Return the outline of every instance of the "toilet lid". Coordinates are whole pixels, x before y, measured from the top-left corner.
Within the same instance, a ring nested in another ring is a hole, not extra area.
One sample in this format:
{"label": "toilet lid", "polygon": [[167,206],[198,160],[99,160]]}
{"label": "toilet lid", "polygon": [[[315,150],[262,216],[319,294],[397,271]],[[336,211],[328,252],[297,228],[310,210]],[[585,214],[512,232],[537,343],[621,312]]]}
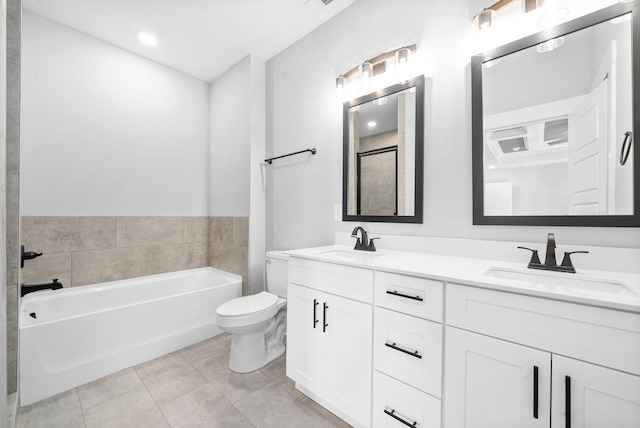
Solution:
{"label": "toilet lid", "polygon": [[260,312],[268,309],[275,305],[277,300],[277,296],[268,292],[263,291],[257,294],[233,299],[220,305],[216,311],[218,316],[229,317],[245,315],[247,314]]}

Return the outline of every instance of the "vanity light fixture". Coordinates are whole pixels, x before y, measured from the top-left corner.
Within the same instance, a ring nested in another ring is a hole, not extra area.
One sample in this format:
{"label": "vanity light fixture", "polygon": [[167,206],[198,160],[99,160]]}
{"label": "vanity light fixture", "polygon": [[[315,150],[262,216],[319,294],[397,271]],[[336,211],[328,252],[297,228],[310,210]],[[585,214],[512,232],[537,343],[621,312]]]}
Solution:
{"label": "vanity light fixture", "polygon": [[373,121],[371,121],[367,123],[367,125],[369,128],[373,128],[373,127],[377,126],[377,122]]}
{"label": "vanity light fixture", "polygon": [[410,51],[408,48],[404,47],[399,49],[396,52],[396,60],[397,64],[403,64],[408,62],[409,60]]}
{"label": "vanity light fixture", "polygon": [[473,17],[473,26],[479,30],[485,30],[490,28],[495,25],[495,17],[496,13],[515,2],[521,2],[523,12],[527,13],[537,9],[539,9],[548,3],[555,3],[555,0],[497,0],[496,2],[485,8]]}
{"label": "vanity light fixture", "polygon": [[569,14],[569,9],[564,6],[563,1],[557,0],[545,0],[540,2],[539,10],[540,16],[538,20],[538,27],[545,28],[553,26],[559,23]]}
{"label": "vanity light fixture", "polygon": [[375,57],[367,60],[343,74],[339,75],[336,79],[336,88],[341,89],[346,87],[349,80],[359,76],[360,80],[366,86],[371,79],[379,75],[384,73],[393,68],[386,65],[389,60],[395,61],[397,71],[400,65],[405,68],[411,61],[411,54],[416,51],[416,45],[405,46],[386,52]]}
{"label": "vanity light fixture", "polygon": [[362,78],[367,79],[373,77],[373,68],[370,62],[366,61],[360,65],[360,74]]}
{"label": "vanity light fixture", "polygon": [[473,17],[473,21],[476,28],[480,30],[484,30],[489,28],[493,25],[495,13],[495,10],[490,9],[486,8],[482,11]]}
{"label": "vanity light fixture", "polygon": [[140,42],[146,45],[151,46],[155,46],[157,43],[157,38],[152,34],[148,32],[141,30],[135,32],[136,36]]}

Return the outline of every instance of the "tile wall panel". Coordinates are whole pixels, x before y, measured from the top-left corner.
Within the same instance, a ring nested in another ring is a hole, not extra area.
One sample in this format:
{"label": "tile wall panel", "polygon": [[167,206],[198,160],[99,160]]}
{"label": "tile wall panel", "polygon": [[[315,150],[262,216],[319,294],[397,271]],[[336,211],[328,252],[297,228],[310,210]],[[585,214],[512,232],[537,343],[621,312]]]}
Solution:
{"label": "tile wall panel", "polygon": [[152,274],[152,254],[147,247],[136,247],[134,248],[122,248],[103,250],[73,252],[71,256],[72,258],[72,286],[84,285],[129,278],[143,276]]}
{"label": "tile wall panel", "polygon": [[243,276],[243,289],[246,295],[248,288],[248,217],[70,217],[24,216],[22,220],[22,241],[28,251],[42,252],[43,256],[27,261],[22,272],[24,284],[48,282],[56,277],[67,287],[208,266],[219,268]]}
{"label": "tile wall panel", "polygon": [[248,251],[249,217],[210,217],[209,252],[209,265],[214,267],[243,276],[243,295],[249,294],[248,273]]}
{"label": "tile wall panel", "polygon": [[[17,360],[16,353],[18,328],[17,321],[17,294],[18,274],[19,208],[20,141],[20,104],[21,42],[21,18],[22,0],[7,0],[6,5],[6,154],[6,243],[7,319],[7,389],[9,394],[17,391]],[[7,410],[13,415],[12,409]]]}
{"label": "tile wall panel", "polygon": [[119,248],[174,244],[184,243],[184,222],[183,217],[118,217],[117,224],[117,245]]}

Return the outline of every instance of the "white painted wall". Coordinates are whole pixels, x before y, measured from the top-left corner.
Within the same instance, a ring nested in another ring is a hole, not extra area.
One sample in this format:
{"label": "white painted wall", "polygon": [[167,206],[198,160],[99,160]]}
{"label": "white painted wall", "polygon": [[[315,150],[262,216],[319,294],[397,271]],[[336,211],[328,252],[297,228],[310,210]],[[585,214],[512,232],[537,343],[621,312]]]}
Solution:
{"label": "white painted wall", "polygon": [[357,223],[333,221],[334,204],[341,204],[342,184],[342,121],[340,104],[335,95],[335,77],[366,59],[400,46],[416,43],[423,59],[421,73],[426,74],[424,225],[412,225],[372,223],[365,225],[374,234],[444,237],[503,240],[525,242],[544,242],[547,232],[554,232],[560,244],[606,245],[637,248],[640,244],[640,228],[616,228],[481,226],[473,226],[472,220],[470,56],[474,53],[471,17],[488,5],[484,0],[405,0],[401,1],[368,0],[357,2],[342,13],[267,62],[267,153],[277,155],[315,146],[319,153],[313,157],[301,156],[268,168],[267,249],[290,249],[333,243],[333,231],[350,232]]}
{"label": "white painted wall", "polygon": [[250,180],[249,235],[249,283],[250,293],[254,294],[264,289],[265,281],[266,221],[266,198],[265,155],[266,133],[265,135],[266,101],[265,85],[266,81],[266,66],[264,61],[252,56],[251,63],[250,83],[251,89],[249,107],[251,112],[250,131],[250,144],[249,175]]}
{"label": "white painted wall", "polygon": [[211,216],[248,216],[250,203],[249,199],[250,183],[250,178],[248,173],[251,129],[250,125],[251,113],[249,105],[251,94],[251,87],[249,80],[251,73],[251,57],[247,56],[211,84],[210,101],[211,140],[210,147],[210,174],[211,178],[209,203]]}
{"label": "white painted wall", "polygon": [[24,10],[22,48],[21,215],[153,215],[208,216],[209,87],[206,83]]}
{"label": "white painted wall", "polygon": [[210,104],[211,135],[210,146],[210,215],[227,217],[234,216],[249,216],[249,285],[251,295],[264,289],[265,236],[265,185],[264,180],[265,138],[265,62],[250,54],[226,72],[211,85]]}

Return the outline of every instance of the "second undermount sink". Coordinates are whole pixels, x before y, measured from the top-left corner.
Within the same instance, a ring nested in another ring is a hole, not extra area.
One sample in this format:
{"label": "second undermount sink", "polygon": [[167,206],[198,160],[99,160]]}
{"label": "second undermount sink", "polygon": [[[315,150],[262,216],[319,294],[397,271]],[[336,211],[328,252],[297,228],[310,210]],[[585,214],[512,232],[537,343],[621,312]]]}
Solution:
{"label": "second undermount sink", "polygon": [[623,295],[636,296],[637,294],[632,288],[620,281],[582,275],[541,271],[533,271],[502,268],[496,268],[495,267],[487,270],[484,274],[486,276],[513,280],[527,283],[547,289],[550,291],[557,291],[581,295],[588,293]]}

